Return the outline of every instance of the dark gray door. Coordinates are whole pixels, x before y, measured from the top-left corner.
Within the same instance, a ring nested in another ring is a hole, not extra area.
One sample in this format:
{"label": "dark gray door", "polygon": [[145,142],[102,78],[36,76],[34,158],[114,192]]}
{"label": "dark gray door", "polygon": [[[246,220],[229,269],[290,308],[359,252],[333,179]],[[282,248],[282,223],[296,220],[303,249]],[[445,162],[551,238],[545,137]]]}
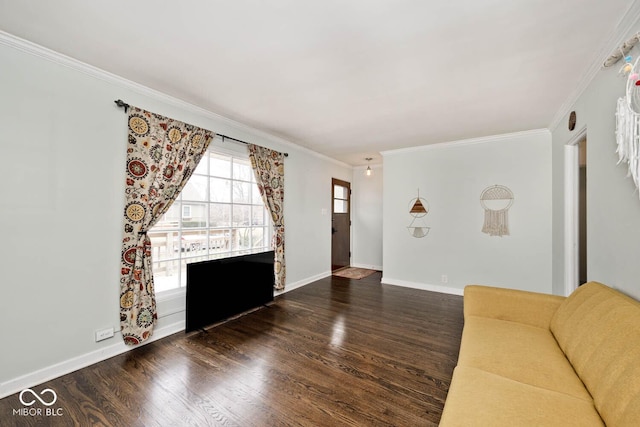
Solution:
{"label": "dark gray door", "polygon": [[351,191],[349,182],[344,181],[333,178],[332,183],[332,271],[350,266],[350,227],[351,223],[350,216],[350,199]]}

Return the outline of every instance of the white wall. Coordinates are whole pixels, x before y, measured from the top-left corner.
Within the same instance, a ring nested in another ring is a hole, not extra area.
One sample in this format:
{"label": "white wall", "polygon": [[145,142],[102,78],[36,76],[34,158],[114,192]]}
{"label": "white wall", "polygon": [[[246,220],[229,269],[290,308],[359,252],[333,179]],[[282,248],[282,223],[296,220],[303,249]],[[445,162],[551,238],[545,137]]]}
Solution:
{"label": "white wall", "polygon": [[296,154],[298,162],[285,161],[285,210],[286,244],[285,251],[287,263],[287,291],[300,285],[309,283],[311,280],[330,275],[331,269],[331,200],[332,178],[348,181],[351,176],[351,167],[335,161],[322,160],[312,153],[302,151]]}
{"label": "white wall", "polygon": [[353,169],[352,188],[352,239],[352,266],[381,270],[383,265],[382,256],[382,237],[383,223],[382,219],[383,169],[382,165],[371,165],[372,173],[369,177],[365,175],[366,167],[358,167]]}
{"label": "white wall", "polygon": [[[522,133],[384,152],[383,237],[383,282],[461,294],[465,285],[473,283],[551,293],[551,157],[550,134],[546,129]],[[496,184],[507,186],[514,192],[515,201],[509,211],[510,236],[498,237],[481,233],[485,213],[479,202],[480,195],[485,188]],[[431,231],[425,238],[413,238],[406,228],[413,218],[409,215],[409,201],[417,196],[417,190],[430,204],[430,213],[424,218]],[[442,274],[447,275],[447,284],[442,281]]]}
{"label": "white wall", "polygon": [[[240,139],[290,153],[285,162],[285,218],[286,226],[287,288],[291,289],[330,274],[330,215],[322,215],[322,209],[331,209],[331,177],[348,180],[352,175],[351,167],[172,98],[0,33],[0,130],[0,154],[4,179],[0,187],[0,325],[0,397],[127,350],[117,332],[115,338],[95,343],[94,330],[109,327],[119,328],[119,260],[121,248],[126,148],[126,114],[112,102],[120,98],[133,105]],[[184,296],[183,292],[158,299],[159,320],[154,339],[184,329]]]}
{"label": "white wall", "polygon": [[[553,274],[554,292],[564,294],[564,157],[565,145],[586,126],[587,140],[587,279],[599,281],[618,289],[640,300],[640,198],[631,178],[627,177],[626,164],[617,164],[615,132],[616,102],[625,92],[625,78],[618,74],[620,67],[620,62],[613,67],[600,70],[552,132],[553,146]],[[577,119],[576,131],[570,132],[567,126],[568,115],[571,110],[576,111]],[[640,19],[636,19],[630,27],[634,30],[623,36],[623,41],[634,35],[640,25]],[[630,53],[636,58],[640,55],[640,48],[636,46]]]}

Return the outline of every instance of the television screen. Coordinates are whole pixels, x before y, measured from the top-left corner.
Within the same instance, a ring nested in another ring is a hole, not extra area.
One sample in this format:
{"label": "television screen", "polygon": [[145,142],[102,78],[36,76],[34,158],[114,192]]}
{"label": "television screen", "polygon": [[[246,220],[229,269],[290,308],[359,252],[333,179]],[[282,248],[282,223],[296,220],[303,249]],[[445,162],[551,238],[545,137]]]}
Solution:
{"label": "television screen", "polygon": [[274,251],[258,253],[218,259],[187,264],[186,275],[187,280],[186,299],[186,332],[200,329],[273,301],[274,297]]}

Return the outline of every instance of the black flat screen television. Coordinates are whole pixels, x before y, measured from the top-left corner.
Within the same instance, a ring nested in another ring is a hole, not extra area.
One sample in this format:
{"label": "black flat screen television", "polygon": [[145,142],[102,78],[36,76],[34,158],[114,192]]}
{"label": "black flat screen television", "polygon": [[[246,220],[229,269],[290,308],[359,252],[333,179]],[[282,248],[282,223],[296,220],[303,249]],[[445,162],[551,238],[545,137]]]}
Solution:
{"label": "black flat screen television", "polygon": [[236,256],[187,264],[186,275],[186,332],[203,328],[273,301],[274,297],[274,251],[268,251],[259,253]]}

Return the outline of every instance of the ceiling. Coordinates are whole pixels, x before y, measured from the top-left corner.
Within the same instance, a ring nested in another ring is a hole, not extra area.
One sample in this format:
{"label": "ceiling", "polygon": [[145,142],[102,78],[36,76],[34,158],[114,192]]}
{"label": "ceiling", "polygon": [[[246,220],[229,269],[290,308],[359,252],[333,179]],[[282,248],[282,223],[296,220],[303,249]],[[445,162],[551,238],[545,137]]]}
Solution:
{"label": "ceiling", "polygon": [[1,30],[330,157],[355,166],[366,164],[366,156],[379,163],[380,151],[549,127],[557,113],[574,93],[592,65],[605,59],[599,56],[635,1],[631,0],[463,0],[435,1],[413,0],[232,0],[153,0],[95,2],[83,0],[0,0],[0,26]]}

